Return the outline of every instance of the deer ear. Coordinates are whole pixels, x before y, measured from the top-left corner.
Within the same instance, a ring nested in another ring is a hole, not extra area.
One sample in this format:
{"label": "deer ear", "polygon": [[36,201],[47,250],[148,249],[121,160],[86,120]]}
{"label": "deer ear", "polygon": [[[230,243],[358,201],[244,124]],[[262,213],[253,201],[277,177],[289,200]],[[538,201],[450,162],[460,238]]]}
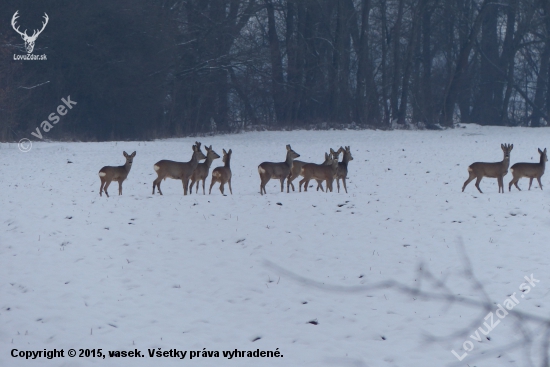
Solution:
{"label": "deer ear", "polygon": [[131,155],[131,157],[135,157],[136,155],[136,151],[134,151]]}
{"label": "deer ear", "polygon": [[128,157],[128,154],[124,151],[123,150],[123,155],[124,157]]}
{"label": "deer ear", "polygon": [[228,152],[229,156],[230,154],[231,156],[232,152],[231,148]]}
{"label": "deer ear", "polygon": [[505,148],[503,144],[501,144],[501,149],[503,149],[504,151]]}
{"label": "deer ear", "polygon": [[544,152],[546,155],[547,150],[545,147]]}
{"label": "deer ear", "polygon": [[513,144],[511,144],[510,147],[510,152],[513,148]]}
{"label": "deer ear", "polygon": [[291,146],[288,144],[287,146],[286,144],[286,148],[289,152],[291,150]]}
{"label": "deer ear", "polygon": [[538,150],[539,154],[542,154],[543,153],[540,149],[539,147]]}
{"label": "deer ear", "polygon": [[227,153],[225,149],[222,149],[224,155],[227,155]]}

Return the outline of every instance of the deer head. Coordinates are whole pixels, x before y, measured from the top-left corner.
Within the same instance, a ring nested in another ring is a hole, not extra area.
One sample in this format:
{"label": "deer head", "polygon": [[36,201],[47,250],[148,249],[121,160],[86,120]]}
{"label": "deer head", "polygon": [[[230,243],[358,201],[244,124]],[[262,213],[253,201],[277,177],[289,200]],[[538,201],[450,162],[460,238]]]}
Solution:
{"label": "deer head", "polygon": [[18,11],[16,11],[12,18],[11,24],[14,30],[21,36],[25,43],[25,48],[28,54],[32,53],[34,49],[36,39],[42,32],[46,26],[48,22],[49,18],[47,14],[44,15],[45,22],[42,22],[42,29],[38,31],[39,30],[34,30],[31,36],[26,35],[26,30],[23,32],[19,31],[19,26],[16,27],[16,20],[19,16],[18,15]]}

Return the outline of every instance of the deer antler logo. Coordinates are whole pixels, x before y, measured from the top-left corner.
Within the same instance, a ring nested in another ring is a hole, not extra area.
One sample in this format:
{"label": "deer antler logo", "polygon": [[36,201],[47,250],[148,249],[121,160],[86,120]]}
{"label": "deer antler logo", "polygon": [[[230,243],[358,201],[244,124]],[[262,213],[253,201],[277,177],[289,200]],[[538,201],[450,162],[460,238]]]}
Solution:
{"label": "deer antler logo", "polygon": [[48,23],[49,18],[47,14],[44,15],[45,22],[42,22],[42,29],[38,31],[39,30],[34,30],[33,34],[29,37],[26,33],[27,29],[23,32],[19,31],[19,25],[16,29],[16,20],[19,16],[18,15],[18,11],[16,11],[12,18],[11,24],[14,30],[19,34],[20,34],[25,43],[25,48],[28,54],[32,53],[34,49],[36,39],[42,32]]}

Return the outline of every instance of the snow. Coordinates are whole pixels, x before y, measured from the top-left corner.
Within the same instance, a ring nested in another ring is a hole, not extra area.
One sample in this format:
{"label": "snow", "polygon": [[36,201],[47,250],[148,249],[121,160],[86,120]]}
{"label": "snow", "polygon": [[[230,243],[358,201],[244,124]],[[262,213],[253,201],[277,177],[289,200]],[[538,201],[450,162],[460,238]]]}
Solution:
{"label": "snow", "polygon": [[[494,304],[493,310],[525,282],[524,276],[532,274],[540,281],[513,310],[546,317],[549,277],[548,193],[535,182],[529,192],[527,179],[520,180],[521,192],[507,189],[512,174],[505,176],[506,193],[499,194],[496,179],[482,179],[480,195],[472,181],[463,194],[461,188],[468,175],[467,166],[476,161],[501,161],[500,143],[514,143],[510,162],[538,162],[537,148],[545,149],[550,130],[469,126],[446,131],[327,131],[257,132],[197,139],[222,155],[222,148],[232,149],[233,195],[221,196],[217,184],[210,195],[184,195],[180,181],[167,180],[162,183],[163,196],[151,195],[155,161],[162,159],[189,161],[195,138],[140,142],[81,143],[35,142],[30,153],[21,153],[15,144],[0,144],[0,366],[441,366],[446,365],[521,366],[540,361],[540,346],[501,349],[523,339],[522,328],[530,328],[538,344],[542,331],[536,325],[507,316],[481,343],[470,339],[490,310],[424,298],[392,289],[360,288],[389,279],[430,292],[444,292],[434,281],[420,280],[419,269],[430,272],[454,294],[482,302],[484,297],[465,270],[458,244],[462,241],[474,275]],[[326,151],[350,144],[354,160],[349,163],[348,193],[296,192],[280,193],[278,180],[268,182],[266,196],[259,195],[258,163],[284,160],[287,143],[306,161],[321,163]],[[283,358],[265,358],[149,358],[149,348],[176,349],[182,351],[279,350]],[[116,182],[110,186],[110,198],[99,197],[99,169],[106,165],[123,165],[122,151],[138,153],[120,197]],[[146,358],[69,358],[68,349],[141,350]],[[65,358],[30,360],[10,357],[11,350],[37,350],[65,349]],[[462,354],[465,340],[472,340],[474,348],[460,364],[450,350]],[[223,164],[218,158],[211,169]]]}

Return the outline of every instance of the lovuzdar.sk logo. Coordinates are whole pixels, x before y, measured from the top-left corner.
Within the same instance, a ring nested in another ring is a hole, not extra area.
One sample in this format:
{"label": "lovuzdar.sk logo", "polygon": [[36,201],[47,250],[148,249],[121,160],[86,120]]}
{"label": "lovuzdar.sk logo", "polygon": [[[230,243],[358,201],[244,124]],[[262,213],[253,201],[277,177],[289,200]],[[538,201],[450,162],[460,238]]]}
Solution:
{"label": "lovuzdar.sk logo", "polygon": [[38,37],[43,31],[48,23],[49,19],[48,15],[44,12],[44,22],[42,22],[42,28],[39,30],[35,29],[32,35],[28,36],[26,28],[24,32],[19,31],[19,26],[16,25],[17,18],[19,18],[18,11],[16,11],[12,17],[11,24],[13,28],[21,37],[24,41],[25,48],[27,53],[26,55],[18,55],[14,54],[14,60],[46,60],[46,55],[34,55],[33,53],[35,45],[35,42]]}

